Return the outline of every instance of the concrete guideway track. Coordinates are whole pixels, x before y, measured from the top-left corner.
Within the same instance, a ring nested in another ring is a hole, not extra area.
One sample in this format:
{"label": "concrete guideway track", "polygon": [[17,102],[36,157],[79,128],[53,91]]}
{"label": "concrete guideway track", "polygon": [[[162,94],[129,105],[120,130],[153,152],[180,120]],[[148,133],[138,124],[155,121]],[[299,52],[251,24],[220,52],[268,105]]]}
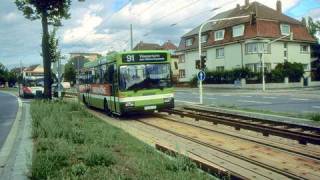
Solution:
{"label": "concrete guideway track", "polygon": [[[89,112],[105,121],[126,131],[141,140],[153,146],[157,144],[161,144],[177,150],[181,153],[190,156],[197,157],[205,162],[211,163],[212,166],[216,166],[226,170],[230,173],[244,177],[244,179],[287,179],[288,177],[292,179],[319,179],[318,169],[319,163],[315,159],[314,161],[309,158],[303,158],[303,156],[288,154],[281,150],[264,147],[256,143],[250,142],[245,142],[247,145],[243,147],[236,146],[239,141],[244,142],[244,140],[235,138],[225,137],[225,135],[217,134],[213,135],[212,132],[204,132],[204,130],[189,127],[186,125],[179,125],[179,128],[175,127],[174,123],[169,123],[165,120],[154,116],[136,120],[128,120],[128,121],[113,119],[100,112],[89,110]],[[229,151],[233,153],[237,153],[249,159],[242,159],[222,152],[211,147],[223,148],[222,149],[229,148]],[[203,142],[203,139],[197,138],[204,144],[200,144],[189,139],[184,138],[173,133],[181,134],[190,138],[195,138],[199,134],[210,142]],[[253,163],[257,161],[267,161],[262,163],[261,163],[263,167]],[[222,138],[219,140],[212,140],[217,137]],[[192,130],[193,132],[184,131],[186,129]],[[228,138],[229,142],[223,142]],[[152,125],[146,124],[144,123],[152,123]],[[177,130],[183,130],[183,133]],[[208,148],[207,144],[211,144]],[[168,132],[168,130],[173,132],[175,133]],[[250,158],[252,162],[248,161]],[[161,126],[160,128],[156,126]]]}
{"label": "concrete guideway track", "polygon": [[[218,157],[225,157],[225,160],[231,162],[239,162],[234,165],[248,168],[253,172],[263,174],[271,179],[279,179],[280,174],[291,179],[320,179],[320,161],[291,154],[272,148],[267,148],[255,143],[249,142],[242,139],[232,138],[213,132],[177,122],[169,122],[160,118],[149,118],[138,121],[142,123],[191,141],[221,153]],[[202,156],[207,156],[206,159],[211,159],[210,155],[202,154]],[[230,167],[230,165],[226,166],[221,165],[226,168]],[[211,152],[211,156],[216,154]],[[242,174],[242,171],[236,173]],[[250,165],[243,165],[249,163]]]}
{"label": "concrete guideway track", "polygon": [[285,138],[292,139],[299,141],[299,143],[304,144],[310,143],[320,145],[320,128],[306,126],[300,125],[281,122],[271,121],[260,119],[245,117],[237,115],[233,115],[219,112],[215,112],[196,108],[185,107],[182,111],[177,109],[173,110],[166,110],[170,114],[177,114],[177,115],[195,118],[197,120],[201,119],[209,121],[218,124],[223,124],[231,126],[236,128],[237,130],[244,129],[260,132],[265,136],[274,135]]}
{"label": "concrete guideway track", "polygon": [[250,131],[238,131],[231,128],[227,126],[219,125],[213,125],[206,121],[195,121],[192,119],[182,118],[173,115],[169,116],[163,113],[156,114],[157,117],[170,121],[184,124],[210,131],[220,133],[232,137],[238,138],[265,146],[268,148],[274,148],[288,153],[292,153],[299,156],[303,156],[312,159],[320,160],[320,146],[310,144],[306,145],[297,144],[296,142],[274,136],[267,137],[267,138],[263,136],[258,133]]}

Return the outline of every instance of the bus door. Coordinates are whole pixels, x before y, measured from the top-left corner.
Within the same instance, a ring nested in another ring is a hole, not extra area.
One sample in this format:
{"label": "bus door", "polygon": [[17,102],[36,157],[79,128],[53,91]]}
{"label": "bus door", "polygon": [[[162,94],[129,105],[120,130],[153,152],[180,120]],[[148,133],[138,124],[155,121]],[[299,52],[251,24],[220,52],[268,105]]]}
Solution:
{"label": "bus door", "polygon": [[108,73],[109,77],[108,77],[111,87],[111,96],[110,101],[111,99],[111,105],[110,109],[115,112],[119,111],[117,109],[116,93],[117,91],[116,71],[116,67],[115,64],[112,64],[108,66]]}

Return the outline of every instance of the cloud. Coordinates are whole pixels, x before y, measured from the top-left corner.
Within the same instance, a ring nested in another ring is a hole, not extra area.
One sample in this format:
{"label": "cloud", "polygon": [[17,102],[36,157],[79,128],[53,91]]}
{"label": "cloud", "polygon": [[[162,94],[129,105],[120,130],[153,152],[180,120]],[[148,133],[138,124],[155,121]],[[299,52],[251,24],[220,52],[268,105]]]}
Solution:
{"label": "cloud", "polygon": [[8,22],[12,22],[11,23],[17,20],[18,19],[18,15],[14,12],[10,12],[9,14],[3,16],[3,20]]}
{"label": "cloud", "polygon": [[[83,2],[73,1],[71,8],[71,19],[63,21],[63,27],[59,28],[58,33],[60,40],[60,47],[63,53],[67,54],[74,51],[93,52],[105,53],[112,50],[120,50],[129,49],[130,45],[130,24],[133,24],[134,44],[140,41],[162,43],[168,40],[178,44],[181,36],[207,19],[220,12],[236,7],[237,3],[243,5],[245,0],[169,0],[136,0],[132,1],[128,0],[91,0]],[[19,63],[20,58],[27,64],[39,63],[43,61],[40,55],[41,47],[41,23],[37,21],[32,22],[24,18],[12,2],[5,1],[1,3],[0,10],[0,61],[7,64],[14,63]],[[282,0],[283,11],[299,19],[299,10],[304,3],[302,0]],[[270,7],[275,9],[277,0],[257,0]],[[310,16],[319,18],[319,10],[313,9],[310,12],[303,10],[303,14],[309,13]],[[218,10],[211,12],[210,10],[216,7],[222,7]],[[319,0],[307,0],[310,1],[319,2]]]}

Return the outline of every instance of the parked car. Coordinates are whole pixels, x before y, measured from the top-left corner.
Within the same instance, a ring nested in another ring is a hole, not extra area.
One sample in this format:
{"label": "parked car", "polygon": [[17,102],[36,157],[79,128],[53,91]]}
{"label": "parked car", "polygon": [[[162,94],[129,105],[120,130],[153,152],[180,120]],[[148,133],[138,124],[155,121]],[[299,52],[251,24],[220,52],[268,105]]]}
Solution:
{"label": "parked car", "polygon": [[19,95],[24,98],[31,97],[36,97],[40,98],[42,97],[44,92],[43,83],[39,81],[25,81],[24,83],[20,84]]}

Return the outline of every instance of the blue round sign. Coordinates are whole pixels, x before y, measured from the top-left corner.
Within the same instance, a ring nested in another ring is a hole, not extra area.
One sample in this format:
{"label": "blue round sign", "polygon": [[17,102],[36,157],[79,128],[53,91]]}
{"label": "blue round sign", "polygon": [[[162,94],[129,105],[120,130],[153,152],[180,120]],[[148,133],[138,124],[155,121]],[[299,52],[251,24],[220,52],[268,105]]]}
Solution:
{"label": "blue round sign", "polygon": [[205,76],[206,76],[204,71],[199,71],[198,76],[198,80],[200,81],[204,81],[205,80]]}

